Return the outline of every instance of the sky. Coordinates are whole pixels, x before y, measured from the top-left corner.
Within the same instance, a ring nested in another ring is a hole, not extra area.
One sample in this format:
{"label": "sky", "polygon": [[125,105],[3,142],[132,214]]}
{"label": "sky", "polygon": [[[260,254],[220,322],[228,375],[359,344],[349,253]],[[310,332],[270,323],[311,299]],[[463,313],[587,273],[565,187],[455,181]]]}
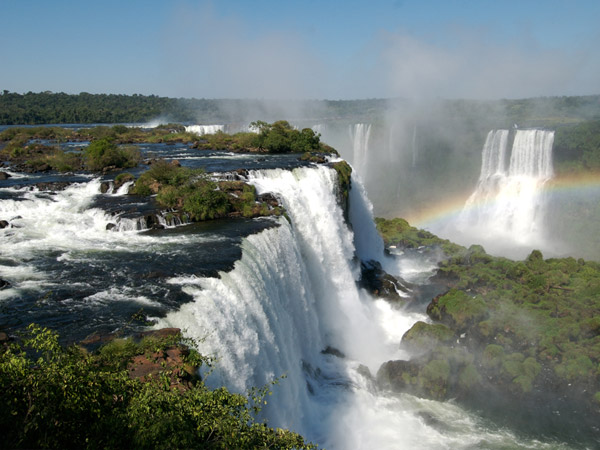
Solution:
{"label": "sky", "polygon": [[137,94],[194,98],[314,99],[406,98],[419,99],[458,98],[487,99],[600,94],[600,0],[318,0],[217,0],[211,1],[115,0],[0,0],[0,91]]}

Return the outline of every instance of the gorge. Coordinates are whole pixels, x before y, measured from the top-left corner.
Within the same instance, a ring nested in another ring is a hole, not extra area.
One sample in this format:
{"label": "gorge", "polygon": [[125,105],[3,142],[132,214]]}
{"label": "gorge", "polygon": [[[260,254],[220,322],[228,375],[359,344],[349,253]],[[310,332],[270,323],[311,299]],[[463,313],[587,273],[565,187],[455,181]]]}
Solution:
{"label": "gorge", "polygon": [[[443,256],[427,249],[405,249],[397,255],[387,254],[373,222],[372,206],[361,180],[361,167],[355,167],[345,209],[338,172],[331,167],[336,157],[323,164],[299,162],[296,155],[263,155],[196,150],[181,144],[139,144],[142,154],[176,159],[185,167],[202,167],[229,177],[241,177],[261,194],[272,193],[286,210],[285,216],[215,221],[182,225],[166,222],[149,230],[138,218],[155,209],[152,199],[126,195],[127,188],[101,191],[102,183],[113,183],[112,175],[34,173],[26,174],[6,169],[10,177],[0,188],[0,217],[10,225],[2,230],[0,278],[10,284],[0,291],[5,329],[12,333],[32,321],[58,329],[67,341],[78,341],[91,335],[175,326],[198,340],[200,352],[217,357],[216,369],[206,378],[208,384],[242,392],[281,377],[261,414],[271,426],[290,428],[326,448],[570,448],[577,445],[558,436],[514,431],[454,402],[436,400],[386,390],[376,383],[376,374],[385,361],[410,359],[411,354],[399,345],[403,335],[418,321],[428,321],[423,305],[441,290],[429,282]],[[361,263],[378,262],[388,273],[411,284],[411,291],[397,293],[412,305],[394,304],[372,295],[360,287]],[[507,133],[495,130],[486,149],[480,179],[482,185],[497,173],[506,178],[522,175],[519,161],[507,172],[501,162]],[[359,143],[351,149],[366,162],[370,127],[362,124],[351,134]],[[64,189],[53,191],[39,189],[38,182],[70,182]],[[547,144],[550,134],[518,130],[519,139],[540,136]],[[409,127],[414,150],[409,158],[417,164],[417,127]],[[544,177],[547,170],[530,175]]]}

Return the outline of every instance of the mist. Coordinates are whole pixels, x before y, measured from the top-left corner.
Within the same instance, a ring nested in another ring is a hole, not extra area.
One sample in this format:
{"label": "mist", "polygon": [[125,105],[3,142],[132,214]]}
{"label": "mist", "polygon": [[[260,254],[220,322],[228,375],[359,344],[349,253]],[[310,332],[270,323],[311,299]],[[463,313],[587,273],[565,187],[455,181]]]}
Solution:
{"label": "mist", "polygon": [[[198,4],[180,3],[165,25],[164,65],[169,96],[221,99],[218,103],[219,117],[233,125],[229,130],[241,130],[254,120],[287,120],[299,128],[312,127],[351,164],[361,178],[373,203],[375,216],[406,218],[413,223],[460,240],[460,233],[452,233],[438,222],[431,222],[437,211],[459,211],[475,188],[479,175],[482,148],[487,134],[492,129],[540,126],[531,119],[549,117],[548,105],[538,101],[516,111],[509,100],[553,96],[593,94],[600,92],[600,56],[590,40],[580,40],[575,49],[547,43],[524,21],[507,32],[492,24],[443,23],[429,35],[401,26],[394,28],[384,27],[368,32],[356,29],[356,36],[340,54],[327,54],[328,42],[315,40],[315,36],[328,36],[315,20],[306,18],[306,29],[287,19],[268,27],[235,11],[219,8],[207,1]],[[368,105],[359,112],[350,108],[342,109],[323,99],[381,99],[376,106]],[[354,139],[357,126],[368,132],[368,137],[361,145]],[[556,245],[551,254],[560,254],[572,250],[572,244]],[[506,256],[521,257],[527,248]],[[202,124],[203,118],[199,112],[197,122]]]}

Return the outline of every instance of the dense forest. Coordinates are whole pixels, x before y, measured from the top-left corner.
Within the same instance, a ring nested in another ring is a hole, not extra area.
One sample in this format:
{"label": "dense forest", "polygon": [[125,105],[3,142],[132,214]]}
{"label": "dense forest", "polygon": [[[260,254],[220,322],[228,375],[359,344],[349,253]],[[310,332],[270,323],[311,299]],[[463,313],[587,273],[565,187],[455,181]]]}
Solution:
{"label": "dense forest", "polygon": [[233,122],[247,120],[249,116],[260,117],[266,120],[274,120],[281,117],[282,111],[296,111],[297,118],[339,118],[366,117],[384,109],[388,100],[310,101],[276,101],[221,99],[190,99],[140,95],[90,94],[85,92],[75,95],[48,92],[19,94],[4,90],[0,96],[0,125],[28,125],[45,124],[140,123],[147,122],[160,117],[173,122]]}
{"label": "dense forest", "polygon": [[[255,120],[259,118],[272,121],[283,118],[290,120],[348,120],[374,122],[381,120],[388,111],[413,109],[417,106],[403,99],[321,100],[294,101],[290,100],[215,99],[175,98],[139,95],[92,94],[83,92],[77,95],[48,92],[19,94],[5,90],[0,93],[0,125],[7,125],[119,123],[143,123],[158,118],[174,122],[219,123]],[[458,117],[480,122],[483,127],[509,127],[516,123],[522,126],[552,126],[577,123],[586,120],[600,119],[600,95],[572,97],[549,97],[528,99],[487,101],[469,100],[447,100],[441,102],[443,115],[450,118]]]}

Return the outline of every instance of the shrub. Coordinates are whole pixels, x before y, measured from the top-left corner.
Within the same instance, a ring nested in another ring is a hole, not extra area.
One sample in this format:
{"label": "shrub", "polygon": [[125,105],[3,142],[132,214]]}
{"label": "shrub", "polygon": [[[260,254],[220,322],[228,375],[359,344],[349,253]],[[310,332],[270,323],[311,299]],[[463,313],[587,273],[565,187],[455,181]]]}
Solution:
{"label": "shrub", "polygon": [[[129,377],[126,366],[132,356],[169,348],[181,341],[181,335],[165,339],[150,339],[137,344],[125,339],[115,340],[96,353],[89,354],[77,347],[64,348],[58,344],[58,336],[49,330],[31,324],[23,342],[0,348],[0,431],[4,448],[102,448],[109,449],[132,448],[146,449],[163,448],[191,448],[240,449],[263,448],[299,449],[314,448],[299,435],[286,430],[275,429],[256,421],[254,416],[268,391],[267,387],[253,391],[248,396],[231,393],[223,387],[211,391],[199,379],[183,391],[170,387],[168,382],[143,382]],[[204,364],[210,361],[192,351],[188,360],[195,364]],[[164,371],[159,381],[168,381],[168,371]]]}
{"label": "shrub", "polygon": [[110,167],[117,168],[129,168],[134,167],[139,163],[140,157],[140,152],[135,146],[121,147],[117,146],[111,139],[105,138],[90,143],[84,150],[84,157],[85,163],[88,169],[94,171],[100,171]]}

